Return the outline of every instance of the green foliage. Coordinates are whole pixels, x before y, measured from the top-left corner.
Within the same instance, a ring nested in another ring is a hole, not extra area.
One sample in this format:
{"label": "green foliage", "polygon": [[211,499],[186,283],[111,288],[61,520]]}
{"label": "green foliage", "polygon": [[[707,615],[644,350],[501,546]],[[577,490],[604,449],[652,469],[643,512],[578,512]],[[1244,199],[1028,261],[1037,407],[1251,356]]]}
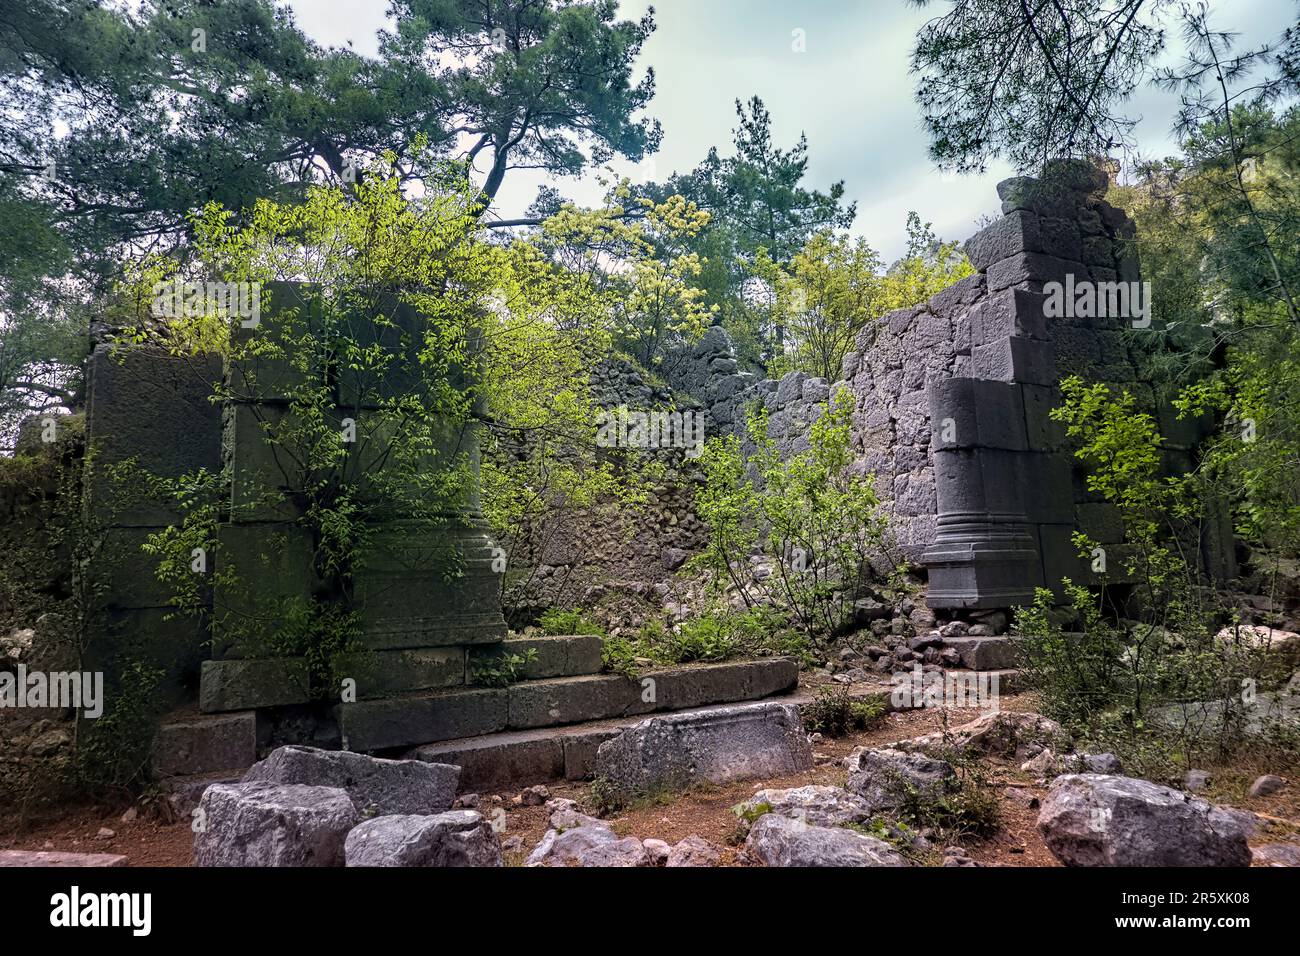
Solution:
{"label": "green foliage", "polygon": [[604,628],[580,609],[549,608],[541,613],[539,623],[543,631],[549,635],[604,635]]}
{"label": "green foliage", "polygon": [[765,608],[752,608],[742,611],[713,609],[671,625],[652,620],[643,625],[635,637],[606,637],[603,649],[605,669],[635,679],[639,678],[641,666],[668,666],[704,662],[714,663],[735,658],[749,658],[776,655],[809,656],[805,640],[791,630],[780,616]]}
{"label": "green foliage", "polygon": [[823,688],[812,702],[806,705],[803,710],[804,725],[809,732],[820,733],[828,737],[837,738],[870,729],[887,713],[886,701],[875,698],[864,701],[853,701],[845,685],[834,688]]}
{"label": "green foliage", "polygon": [[[774,608],[810,639],[828,638],[849,623],[854,598],[862,587],[878,577],[872,562],[889,560],[887,522],[873,488],[874,476],[854,474],[850,469],[850,401],[837,394],[811,426],[809,450],[785,458],[767,435],[765,413],[756,410],[749,418],[749,436],[754,450],[746,455],[735,436],[707,441],[701,460],[707,482],[696,494],[697,509],[710,534],[707,549],[693,561],[693,566],[711,571],[718,586],[730,583],[751,609],[765,604]],[[772,573],[760,581],[750,572],[749,557],[757,548],[772,564]],[[901,565],[894,563],[891,578],[901,574]]]}
{"label": "green foliage", "polygon": [[79,718],[72,775],[81,791],[116,798],[132,791],[149,779],[151,746],[159,717],[157,690],[164,676],[162,669],[143,660],[129,658],[121,662],[114,676],[115,687],[105,686],[105,711],[96,719]]}
{"label": "green foliage", "polygon": [[[785,328],[772,311],[770,266],[785,268],[817,233],[849,228],[857,214],[855,204],[844,202],[844,183],[835,183],[825,192],[804,186],[808,165],[808,146],[804,137],[787,149],[774,142],[771,115],[758,96],[746,103],[736,102],[738,124],[733,133],[733,154],[723,157],[715,147],[693,171],[650,186],[646,191],[658,201],[678,193],[709,214],[708,224],[689,240],[689,248],[701,257],[698,280],[705,304],[716,311],[719,321],[732,335],[743,363],[762,367],[784,352]],[[753,279],[768,285],[768,297],[753,296]]]}
{"label": "green foliage", "polygon": [[[350,194],[326,187],[311,188],[304,203],[288,206],[260,200],[243,230],[231,226],[229,213],[210,205],[196,224],[209,267],[240,281],[302,280],[295,302],[282,286],[274,303],[264,289],[268,314],[258,334],[231,338],[231,318],[220,313],[186,317],[172,324],[168,344],[178,354],[215,349],[228,352],[236,374],[218,387],[218,398],[237,402],[259,394],[258,374],[267,373],[288,403],[283,413],[272,415],[264,404],[246,403],[240,407],[271,451],[276,474],[231,505],[229,489],[219,477],[201,472],[166,481],[146,478],[144,484],[172,502],[185,516],[182,523],[152,536],[145,548],[159,558],[159,576],[173,588],[173,604],[182,611],[199,611],[203,578],[191,564],[199,548],[217,568],[223,592],[236,599],[213,609],[214,631],[252,656],[294,656],[306,660],[313,692],[328,696],[365,666],[359,637],[363,607],[354,590],[354,576],[376,557],[397,547],[422,569],[457,575],[459,556],[438,543],[465,518],[469,494],[467,419],[474,400],[475,344],[482,339],[478,305],[491,252],[470,237],[475,229],[474,195],[455,188],[408,203],[396,178],[378,166]],[[218,518],[249,521],[268,508],[285,514],[297,529],[265,536],[256,549],[226,550],[216,532]],[[283,574],[281,561],[306,540],[311,566],[290,571],[308,575],[309,598],[264,585]]]}
{"label": "green foliage", "polygon": [[620,635],[605,637],[602,644],[602,663],[605,670],[612,673],[619,674],[631,680],[638,680],[640,676],[639,654],[637,645],[629,638]]}
{"label": "green foliage", "polygon": [[1000,808],[997,793],[983,768],[976,761],[957,761],[956,766],[957,775],[952,787],[922,791],[907,787],[897,817],[915,829],[933,828],[944,841],[971,836],[986,836],[998,829],[1000,821]]}
{"label": "green foliage", "polygon": [[[1215,639],[1220,610],[1213,593],[1202,585],[1196,554],[1198,507],[1206,499],[1195,474],[1161,478],[1160,437],[1152,417],[1138,410],[1132,396],[1070,378],[1061,383],[1066,404],[1053,412],[1076,445],[1076,455],[1090,464],[1088,486],[1118,508],[1125,525],[1124,544],[1103,549],[1081,533],[1074,537],[1084,555],[1121,555],[1123,577],[1133,582],[1124,614],[1109,602],[1107,589],[1094,593],[1065,580],[1069,611],[1056,610],[1051,592],[1040,588],[1032,608],[1018,610],[1016,629],[1023,676],[1041,696],[1043,709],[1081,735],[1104,736],[1107,747],[1119,732],[1131,740],[1147,733],[1177,737],[1169,708],[1188,701],[1213,701],[1219,712],[1206,735],[1223,751],[1237,735],[1243,708],[1250,702],[1244,688],[1271,684],[1275,677],[1265,655]],[[1176,746],[1186,749],[1196,742],[1185,739]]]}
{"label": "green foliage", "polygon": [[528,667],[537,659],[538,653],[536,648],[529,648],[525,654],[506,653],[487,656],[471,661],[470,683],[475,686],[490,687],[504,687],[519,681]]}
{"label": "green foliage", "polygon": [[909,213],[907,223],[908,244],[905,256],[883,271],[878,255],[863,241],[819,231],[783,268],[762,252],[757,259],[754,272],[772,288],[771,318],[785,331],[784,349],[767,367],[773,378],[792,370],[802,370],[832,382],[838,378],[845,355],[856,346],[861,334],[889,312],[914,306],[975,271],[956,242],[942,243],[914,211]]}

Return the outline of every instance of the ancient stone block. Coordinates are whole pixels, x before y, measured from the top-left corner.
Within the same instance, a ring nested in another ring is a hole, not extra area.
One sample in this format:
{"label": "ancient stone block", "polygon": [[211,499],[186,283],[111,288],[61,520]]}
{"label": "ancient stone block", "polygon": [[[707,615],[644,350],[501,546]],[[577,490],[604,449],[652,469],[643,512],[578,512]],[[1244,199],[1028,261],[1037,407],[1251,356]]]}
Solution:
{"label": "ancient stone block", "polygon": [[304,609],[310,601],[314,582],[312,537],[308,529],[284,522],[250,524],[219,524],[217,531],[218,552],[215,559],[220,571],[215,575],[214,594],[213,655],[218,659],[243,656],[259,656],[264,652],[260,644],[267,641],[293,608]]}
{"label": "ancient stone block", "polygon": [[215,472],[219,467],[220,409],[209,400],[221,376],[218,358],[211,356],[179,357],[142,348],[112,348],[100,345],[88,359],[87,449],[91,467],[87,476],[87,502],[100,523],[117,526],[164,526],[180,519],[173,502],[143,496],[139,479],[132,477],[134,469],[169,479],[205,468]]}
{"label": "ancient stone block", "polygon": [[362,701],[335,706],[334,712],[346,746],[356,751],[369,751],[493,733],[505,729],[509,710],[509,696],[505,689],[475,689],[443,692],[423,697]]}
{"label": "ancient stone block", "polygon": [[574,635],[568,636],[527,637],[509,639],[497,644],[471,648],[470,653],[470,667],[480,661],[486,662],[504,655],[526,656],[530,650],[536,652],[535,658],[522,668],[521,679],[531,680],[599,673],[602,666],[602,639],[596,635]]}
{"label": "ancient stone block", "polygon": [[1016,210],[1000,218],[977,233],[966,242],[964,248],[968,258],[977,270],[984,271],[998,261],[1016,254],[1028,252],[1036,253],[1049,251],[1044,246],[1037,214],[1028,210]]}
{"label": "ancient stone block", "polygon": [[97,585],[106,588],[105,599],[116,607],[129,608],[155,608],[170,607],[173,588],[158,580],[157,573],[160,557],[145,553],[142,547],[151,532],[163,530],[138,527],[122,528],[105,529],[94,562]]}
{"label": "ancient stone block", "polygon": [[[354,601],[361,610],[364,643],[373,650],[495,643],[506,637],[507,629],[499,608],[499,580],[492,566],[491,541],[476,527],[442,528],[440,538],[420,526],[391,523],[371,537],[371,547],[354,576]],[[448,559],[457,549],[461,552],[459,577],[448,579]]]}
{"label": "ancient stone block", "polygon": [[1052,418],[1051,411],[1062,404],[1062,398],[1058,389],[1053,386],[1044,386],[1027,384],[1022,387],[1022,393],[1025,411],[1028,448],[1034,451],[1057,451],[1063,447],[1066,437],[1064,424]]}
{"label": "ancient stone block", "polygon": [[360,818],[347,792],[337,788],[257,783],[243,783],[234,785],[214,784],[205,791],[198,808],[205,825],[195,833],[194,860],[196,866],[342,866],[344,862],[344,839]]}
{"label": "ancient stone block", "polygon": [[1024,283],[1064,282],[1068,274],[1083,274],[1086,270],[1082,264],[1040,253],[1025,252],[1000,260],[989,267],[987,274],[988,287],[990,291],[997,291]]}
{"label": "ancient stone block", "polygon": [[1008,383],[985,381],[973,378],[929,379],[926,386],[932,432],[932,449],[936,450],[981,447],[1022,450],[1027,448],[1023,402],[1019,388]]}
{"label": "ancient stone block", "polygon": [[1067,523],[1074,520],[1074,504],[1071,463],[1067,457],[1060,453],[1031,452],[1021,456],[1021,482],[1023,510],[1031,523]]}
{"label": "ancient stone block", "polygon": [[808,769],[812,762],[811,751],[796,706],[788,704],[761,703],[649,718],[600,746],[594,773],[610,788],[628,798],[678,789],[700,782],[722,783],[753,776],[781,776]]}
{"label": "ancient stone block", "polygon": [[153,742],[151,764],[155,773],[161,776],[173,776],[212,773],[242,769],[256,761],[257,737],[255,714],[250,711],[187,720],[167,721],[160,725]]}
{"label": "ancient stone block", "polygon": [[1051,852],[1068,866],[1250,866],[1249,832],[1239,815],[1174,789],[1138,779],[1097,774],[1076,774],[1057,777],[1041,807],[1037,826]]}
{"label": "ancient stone block", "polygon": [[364,821],[349,833],[345,843],[346,865],[350,867],[464,867],[471,866],[500,867],[502,863],[499,839],[492,827],[478,812],[458,810],[432,815],[387,815]]}
{"label": "ancient stone block", "polygon": [[243,783],[301,784],[317,787],[332,787],[344,790],[360,812],[374,815],[399,814],[438,814],[450,809],[457,790],[460,768],[448,764],[410,759],[406,760],[383,759],[345,751],[331,751],[301,746],[287,746],[279,748],[250,768],[243,778]]}
{"label": "ancient stone block", "polygon": [[990,294],[972,307],[969,313],[972,347],[1016,336],[1046,340],[1048,335],[1044,306],[1047,297],[1042,293],[1023,289],[1005,289]]}
{"label": "ancient stone block", "polygon": [[1063,594],[1062,580],[1068,578],[1076,585],[1092,583],[1095,576],[1090,569],[1090,563],[1079,556],[1079,550],[1072,540],[1075,527],[1071,524],[1043,524],[1038,526],[1039,551],[1041,555],[1044,585],[1059,596]]}
{"label": "ancient stone block", "polygon": [[519,729],[596,720],[623,714],[647,713],[655,709],[655,703],[642,699],[642,688],[638,683],[617,675],[592,675],[512,685],[509,689],[509,726]]}
{"label": "ancient stone block", "polygon": [[486,737],[422,745],[405,754],[409,759],[451,764],[460,767],[460,789],[477,792],[487,789],[516,786],[523,781],[540,781],[565,778],[566,774],[564,750],[566,739],[559,731],[526,731],[515,733],[492,734]]}
{"label": "ancient stone block", "polygon": [[308,668],[302,658],[280,658],[230,659],[205,661],[202,665],[200,692],[200,709],[206,713],[243,710],[253,708],[305,703],[310,699]]}
{"label": "ancient stone block", "polygon": [[57,851],[0,850],[0,868],[65,867],[85,868],[120,867],[127,866],[128,856],[117,854],[64,852]]}
{"label": "ancient stone block", "polygon": [[293,522],[300,517],[297,507],[284,494],[285,489],[298,486],[303,479],[289,438],[294,426],[285,407],[261,403],[231,403],[223,409],[223,442],[229,457],[229,471],[232,493],[232,520],[239,522]]}
{"label": "ancient stone block", "polygon": [[1118,508],[1112,504],[1104,502],[1080,503],[1075,506],[1078,529],[1099,544],[1118,543],[1124,541],[1124,524]]}
{"label": "ancient stone block", "polygon": [[467,683],[466,649],[462,647],[444,647],[440,648],[419,648],[365,652],[357,657],[357,692],[359,698],[372,698],[401,693],[459,686]]}
{"label": "ancient stone block", "polygon": [[944,639],[944,644],[957,650],[962,666],[972,670],[983,671],[1008,669],[1016,666],[1016,656],[1011,642],[1006,637],[956,637]]}
{"label": "ancient stone block", "polygon": [[[702,667],[684,667],[658,672],[654,676],[655,710],[692,708],[711,704],[762,698],[794,689],[798,680],[798,663],[791,658],[768,658],[758,660],[718,664]],[[647,689],[643,683],[638,689],[643,693]]]}
{"label": "ancient stone block", "polygon": [[1022,337],[1011,337],[972,347],[971,377],[995,381],[1026,383],[1045,386],[1053,385],[1058,378],[1052,347],[1050,343]]}
{"label": "ancient stone block", "polygon": [[746,840],[745,851],[752,860],[770,867],[848,867],[907,866],[906,861],[885,841],[842,827],[813,826],[779,814],[766,813],[754,824]]}

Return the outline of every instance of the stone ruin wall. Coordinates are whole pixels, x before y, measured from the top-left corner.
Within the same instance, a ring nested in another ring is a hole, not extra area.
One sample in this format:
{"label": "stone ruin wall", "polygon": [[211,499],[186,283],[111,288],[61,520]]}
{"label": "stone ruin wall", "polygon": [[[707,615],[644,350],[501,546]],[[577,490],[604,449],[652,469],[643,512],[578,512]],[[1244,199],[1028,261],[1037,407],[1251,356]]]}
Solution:
{"label": "stone ruin wall", "polygon": [[[196,698],[205,714],[274,707],[319,737],[311,742],[331,743],[330,716],[311,700],[306,663],[301,658],[274,656],[232,643],[221,629],[224,614],[263,615],[282,597],[308,599],[313,578],[311,543],[282,491],[283,473],[263,429],[287,414],[291,371],[265,359],[223,362],[215,356],[177,357],[151,347],[98,347],[89,359],[85,513],[100,542],[84,572],[94,599],[96,631],[90,643],[90,668],[115,673],[124,659],[150,660],[165,669],[164,703]],[[369,651],[357,680],[358,700],[467,684],[472,656],[500,644],[507,632],[496,598],[498,583],[481,523],[473,514],[466,527],[449,529],[463,555],[463,576],[451,583],[405,535],[401,516],[378,520],[373,538],[377,544],[353,580],[361,612],[362,642]],[[180,522],[183,516],[168,502],[141,493],[135,468],[169,479],[200,470],[224,474],[230,495],[217,528],[217,552],[208,556],[202,618],[180,615],[169,604],[169,590],[155,577],[157,559],[140,550],[148,535]],[[340,386],[339,414],[362,419],[384,413]],[[272,289],[272,306],[255,335],[274,327],[277,310],[299,299],[292,286]],[[360,444],[352,466],[361,476],[381,467]],[[214,384],[225,380],[233,397],[214,402]],[[237,573],[240,587],[232,591],[218,567]],[[374,334],[373,323],[357,322],[355,335]]]}
{"label": "stone ruin wall", "polygon": [[[891,313],[865,331],[843,364],[841,380],[853,393],[855,469],[873,473],[902,552],[915,563],[936,545],[944,512],[967,507],[965,489],[983,484],[978,506],[994,512],[993,498],[1023,505],[1013,558],[1003,562],[1023,579],[1019,591],[1069,574],[1077,580],[1091,579],[1068,538],[1078,528],[1105,544],[1119,541],[1123,530],[1111,505],[1093,500],[1049,410],[1059,403],[1058,377],[1071,373],[1124,386],[1158,412],[1171,470],[1189,468],[1205,423],[1178,422],[1143,379],[1125,319],[1045,319],[1042,284],[1071,275],[1096,281],[1139,280],[1132,220],[1104,200],[1105,177],[1089,167],[1064,163],[1051,190],[1025,177],[1000,183],[1004,215],[965,244],[976,273],[917,306]],[[613,607],[612,623],[631,626],[679,603],[673,573],[705,542],[705,531],[695,514],[693,489],[701,479],[699,467],[676,448],[660,451],[669,479],[651,493],[648,508],[617,520],[578,515],[539,549],[517,553],[516,566],[528,580],[527,590],[509,601],[527,617],[553,604]],[[129,455],[157,474],[172,475],[196,466],[221,467],[221,412],[208,401],[203,385],[221,372],[138,353],[115,359],[102,350],[92,358],[88,442],[99,466]],[[611,360],[593,376],[596,400],[606,408],[687,408],[707,414],[706,436],[744,433],[745,407],[760,400],[768,411],[770,434],[787,454],[807,449],[809,427],[837,384],[796,372],[772,381],[740,370],[726,331],[714,327],[698,342],[668,355],[659,384],[625,360]],[[189,622],[172,620],[137,547],[145,534],[171,523],[172,515],[156,510],[104,516],[118,573],[106,608],[119,628],[165,635],[164,642],[187,650],[174,659],[173,681],[192,684],[198,660]],[[974,428],[953,448],[932,447],[931,410],[935,402],[967,415]],[[1231,530],[1219,525],[1205,549],[1213,567],[1231,568]],[[228,434],[238,409],[226,410]]]}
{"label": "stone ruin wall", "polygon": [[[912,564],[935,563],[942,519],[982,512],[996,519],[988,532],[1005,540],[982,558],[984,568],[963,571],[962,597],[930,599],[940,607],[993,607],[1025,602],[1035,586],[1057,586],[1063,576],[1091,584],[1098,580],[1069,539],[1079,529],[1104,546],[1120,543],[1124,532],[1117,510],[1086,489],[1086,473],[1049,411],[1061,403],[1059,379],[1071,374],[1128,390],[1159,420],[1167,472],[1189,471],[1209,422],[1180,420],[1144,375],[1137,332],[1128,317],[1047,318],[1043,286],[1051,281],[1140,282],[1133,220],[1103,199],[1109,178],[1089,163],[1054,163],[1044,181],[1019,176],[999,184],[1003,216],[969,239],[964,248],[977,272],[916,306],[888,314],[861,334],[836,384],[796,372],[774,381],[740,370],[728,334],[715,326],[697,343],[668,354],[663,371],[680,407],[702,408],[707,414],[707,435],[745,434],[745,407],[761,401],[768,411],[770,434],[787,455],[806,450],[810,425],[838,384],[847,384],[853,396],[855,470],[875,474],[877,491],[891,516],[897,546]],[[623,568],[622,586],[668,601],[666,582],[681,556],[704,543],[690,504],[689,482],[656,493],[658,510],[629,552],[605,538],[599,563]],[[1201,550],[1207,571],[1223,579],[1235,574],[1230,527],[1222,514],[1209,520]],[[605,406],[669,401],[668,394],[645,395],[633,369],[626,389],[607,381],[597,395]],[[950,448],[935,441],[931,425],[933,405],[967,426]],[[683,526],[660,535],[664,514],[676,512]],[[993,585],[987,576],[995,565],[1006,579]],[[562,596],[576,602],[585,592],[576,586]],[[1114,553],[1107,568],[1112,581],[1119,575]],[[983,547],[963,539],[958,550]]]}

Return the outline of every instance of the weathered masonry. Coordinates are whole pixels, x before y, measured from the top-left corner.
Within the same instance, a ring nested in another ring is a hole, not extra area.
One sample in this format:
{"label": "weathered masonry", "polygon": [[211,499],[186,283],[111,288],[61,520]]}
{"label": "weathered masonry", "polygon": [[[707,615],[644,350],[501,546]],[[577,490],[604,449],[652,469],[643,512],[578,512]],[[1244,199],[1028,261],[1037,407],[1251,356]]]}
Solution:
{"label": "weathered masonry", "polygon": [[[369,515],[368,551],[350,578],[362,646],[352,696],[324,686],[305,657],[245,640],[249,621],[280,625],[321,586],[315,545],[295,493],[290,450],[272,437],[299,406],[290,399],[303,374],[281,357],[235,348],[236,358],[174,356],[155,349],[100,347],[91,358],[86,513],[103,542],[87,568],[102,625],[90,642],[92,655],[111,673],[136,660],[163,667],[163,696],[181,709],[162,725],[155,751],[155,769],[164,774],[205,773],[248,765],[268,745],[297,742],[367,751],[396,751],[424,744],[473,751],[473,740],[489,735],[760,698],[792,689],[798,679],[796,662],[782,659],[663,669],[647,683],[602,672],[601,638],[589,635],[510,639],[500,606],[497,556],[478,509],[478,447],[472,424],[450,424],[436,437],[437,458],[464,463],[469,475],[467,501],[433,530],[367,493],[386,469],[385,458],[358,441],[342,468]],[[220,476],[223,494],[212,553],[196,567],[202,581],[195,616],[176,613],[172,591],[158,581],[159,558],[142,549],[151,534],[179,526],[184,515],[165,497],[150,494],[145,475],[172,479],[202,471]],[[395,307],[391,326],[356,321],[347,332],[354,341],[392,352],[384,388],[409,395],[420,387],[415,368],[420,316]],[[363,432],[387,412],[341,375],[331,383],[323,427],[342,428],[351,420]],[[286,315],[310,324],[316,306],[303,287],[275,286],[258,328],[237,330],[236,346],[256,336],[273,336]],[[542,742],[533,748],[552,774],[584,774],[600,735]],[[475,666],[532,651],[519,681],[508,686],[476,686]]]}
{"label": "weathered masonry", "polygon": [[[903,554],[929,571],[928,603],[935,608],[1002,608],[1032,602],[1035,587],[1059,588],[1063,576],[1081,584],[1098,582],[1089,562],[1080,558],[1070,536],[1078,529],[1106,547],[1122,542],[1123,528],[1116,508],[1087,489],[1084,469],[1049,412],[1062,403],[1058,382],[1070,374],[1130,391],[1158,419],[1168,472],[1189,471],[1210,422],[1181,420],[1142,372],[1136,349],[1146,320],[1137,315],[1048,316],[1046,287],[1054,281],[1069,289],[1097,283],[1141,284],[1133,221],[1103,199],[1108,176],[1085,161],[1052,163],[1041,181],[1021,176],[999,184],[1003,216],[968,240],[965,249],[977,272],[913,308],[894,311],[863,332],[835,384],[794,372],[775,382],[738,371],[726,333],[715,328],[668,372],[672,383],[704,401],[712,430],[742,431],[745,405],[758,400],[768,409],[770,434],[790,452],[807,448],[808,425],[837,386],[847,384],[854,407],[855,468],[874,474]],[[1231,529],[1225,514],[1210,519],[1200,543],[1204,568],[1223,579],[1234,574]],[[1109,580],[1121,575],[1121,561],[1111,554]]]}

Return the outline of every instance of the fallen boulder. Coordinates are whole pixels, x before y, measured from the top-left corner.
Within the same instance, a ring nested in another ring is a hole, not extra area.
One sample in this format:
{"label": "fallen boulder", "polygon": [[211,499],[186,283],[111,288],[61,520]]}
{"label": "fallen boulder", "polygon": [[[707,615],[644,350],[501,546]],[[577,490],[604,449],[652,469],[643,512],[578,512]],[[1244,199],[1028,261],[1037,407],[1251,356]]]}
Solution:
{"label": "fallen boulder", "polygon": [[1300,867],[1300,845],[1289,843],[1277,843],[1259,846],[1252,850],[1252,861],[1254,865],[1273,867]]}
{"label": "fallen boulder", "polygon": [[502,865],[500,841],[490,825],[477,811],[455,810],[432,815],[385,815],[362,822],[348,834],[345,843],[346,865],[350,867],[498,867]]}
{"label": "fallen boulder", "polygon": [[951,764],[922,753],[909,753],[890,748],[876,749],[859,747],[845,760],[849,770],[847,788],[862,798],[870,813],[902,807],[909,799],[932,801],[951,791],[956,786],[956,772]]}
{"label": "fallen boulder", "polygon": [[796,705],[766,702],[660,715],[642,721],[600,745],[594,762],[595,774],[612,800],[625,802],[641,796],[684,789],[698,782],[723,783],[748,777],[789,775],[812,767],[812,754]]}
{"label": "fallen boulder", "polygon": [[1043,801],[1037,826],[1049,850],[1067,866],[1249,866],[1252,856],[1246,841],[1249,831],[1239,814],[1174,789],[1139,779],[1102,774],[1074,774],[1057,777]]}
{"label": "fallen boulder", "polygon": [[739,819],[742,830],[747,831],[754,822],[766,813],[775,813],[813,825],[826,826],[842,826],[846,824],[867,822],[873,814],[871,806],[859,795],[840,788],[817,785],[809,785],[790,789],[764,789],[757,792],[750,798],[732,808]]}
{"label": "fallen boulder", "polygon": [[717,847],[708,841],[696,835],[691,835],[681,840],[669,850],[665,866],[670,867],[709,867],[718,865],[721,859],[721,854]]}
{"label": "fallen boulder", "polygon": [[814,826],[777,814],[769,813],[762,816],[751,829],[745,843],[745,853],[753,861],[772,867],[856,867],[907,866],[906,861],[888,843],[847,828]]}
{"label": "fallen boulder", "polygon": [[304,746],[290,745],[279,748],[247,770],[242,783],[260,782],[341,788],[346,791],[360,812],[381,815],[404,814],[438,814],[450,809],[455,796],[460,773],[460,767],[417,760],[397,760],[377,758],[347,751],[333,751]]}
{"label": "fallen boulder", "polygon": [[1263,625],[1253,625],[1239,624],[1222,628],[1215,636],[1215,641],[1222,646],[1231,648],[1235,647],[1250,651],[1274,655],[1293,664],[1300,663],[1300,633],[1274,628]]}
{"label": "fallen boulder", "polygon": [[194,861],[196,866],[340,866],[344,864],[344,839],[360,818],[349,795],[340,788],[258,783],[213,784],[204,791],[195,819]]}
{"label": "fallen boulder", "polygon": [[894,743],[894,749],[912,752],[953,752],[1011,757],[1023,752],[1021,759],[1026,759],[1045,747],[1062,754],[1073,749],[1073,742],[1069,734],[1055,721],[1036,713],[994,711],[948,731],[942,731]]}
{"label": "fallen boulder", "polygon": [[623,867],[654,866],[653,860],[640,841],[632,837],[620,838],[606,826],[580,826],[565,831],[549,830],[527,859],[525,866],[600,866]]}

